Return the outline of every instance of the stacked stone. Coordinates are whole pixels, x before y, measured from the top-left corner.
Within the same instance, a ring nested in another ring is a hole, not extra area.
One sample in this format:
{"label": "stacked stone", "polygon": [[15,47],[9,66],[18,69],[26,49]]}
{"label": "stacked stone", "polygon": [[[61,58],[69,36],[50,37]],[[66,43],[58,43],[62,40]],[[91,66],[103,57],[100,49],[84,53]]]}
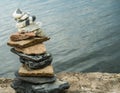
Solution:
{"label": "stacked stone", "polygon": [[12,47],[11,51],[19,56],[19,59],[22,64],[20,68],[15,74],[16,78],[13,81],[11,85],[11,87],[15,89],[16,93],[61,93],[65,90],[69,88],[69,86],[68,82],[63,81],[56,78],[53,68],[51,64],[53,59],[51,54],[50,53],[46,51],[45,45],[42,43],[50,39],[46,36],[44,34],[39,25],[37,22],[35,22],[36,17],[35,16],[31,16],[30,14],[22,12],[20,9],[17,9],[13,14],[13,16],[17,22],[16,25],[18,29],[18,32],[11,35],[10,38],[10,39],[7,44]]}

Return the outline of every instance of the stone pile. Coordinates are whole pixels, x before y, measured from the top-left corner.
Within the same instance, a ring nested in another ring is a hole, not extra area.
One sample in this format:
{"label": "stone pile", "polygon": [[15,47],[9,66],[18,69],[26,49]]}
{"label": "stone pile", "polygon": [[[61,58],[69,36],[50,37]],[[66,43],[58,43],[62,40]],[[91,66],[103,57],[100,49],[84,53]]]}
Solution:
{"label": "stone pile", "polygon": [[12,47],[11,50],[11,51],[19,56],[19,59],[22,64],[18,71],[14,73],[16,77],[13,81],[11,85],[11,87],[15,89],[16,93],[61,93],[65,90],[69,88],[69,86],[68,82],[67,82],[57,79],[54,73],[53,67],[51,63],[52,63],[53,57],[52,59],[52,54],[48,52],[47,51],[44,44],[42,43],[50,39],[49,37],[45,36],[41,28],[40,27],[39,23],[35,22],[36,18],[35,16],[31,16],[30,14],[23,12],[19,9],[18,9],[13,13],[13,17],[14,17],[16,21],[16,25],[18,29],[18,32],[15,33],[10,36],[10,39],[7,44]]}

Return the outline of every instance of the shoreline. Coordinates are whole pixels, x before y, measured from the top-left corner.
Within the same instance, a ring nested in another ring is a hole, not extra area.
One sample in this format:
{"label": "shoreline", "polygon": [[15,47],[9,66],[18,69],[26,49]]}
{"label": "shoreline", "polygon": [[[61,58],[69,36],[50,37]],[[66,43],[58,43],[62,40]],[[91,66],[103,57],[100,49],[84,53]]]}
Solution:
{"label": "shoreline", "polygon": [[[62,72],[57,74],[57,78],[61,79],[62,80],[68,81],[70,84],[70,88],[65,92],[68,93],[120,93],[120,74],[114,73],[101,73],[97,72],[91,73],[78,73],[66,72]],[[10,79],[0,78],[0,93],[15,93],[15,92],[10,86],[11,81],[12,83],[12,79]]]}

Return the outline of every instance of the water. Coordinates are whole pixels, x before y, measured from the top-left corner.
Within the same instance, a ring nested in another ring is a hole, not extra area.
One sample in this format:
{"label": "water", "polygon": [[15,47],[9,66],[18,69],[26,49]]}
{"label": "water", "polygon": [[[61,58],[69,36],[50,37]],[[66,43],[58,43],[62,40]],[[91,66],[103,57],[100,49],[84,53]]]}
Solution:
{"label": "water", "polygon": [[10,34],[16,32],[17,30],[15,27],[15,22],[11,15],[12,15],[13,11],[18,7],[27,12],[27,11],[37,16],[37,21],[41,21],[43,23],[43,27],[42,27],[47,35],[51,37],[51,40],[46,42],[45,44],[47,48],[48,51],[52,53],[54,58],[53,63],[54,68],[56,73],[57,72],[67,71],[74,72],[106,72],[119,73],[120,71],[120,36],[120,0],[1,0],[0,3],[1,8],[0,9],[0,33],[1,31],[0,38],[0,77],[14,77],[14,72],[18,70],[20,64],[18,56],[10,52],[10,47],[6,45],[7,42],[9,38]]}

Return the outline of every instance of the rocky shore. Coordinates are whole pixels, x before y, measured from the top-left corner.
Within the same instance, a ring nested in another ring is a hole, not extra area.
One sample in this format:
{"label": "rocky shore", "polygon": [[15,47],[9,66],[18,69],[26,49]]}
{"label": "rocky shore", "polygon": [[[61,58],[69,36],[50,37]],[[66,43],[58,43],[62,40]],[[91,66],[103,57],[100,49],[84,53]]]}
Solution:
{"label": "rocky shore", "polygon": [[[120,93],[120,74],[110,73],[73,73],[71,72],[67,73],[61,72],[63,73],[58,73],[57,76],[57,78],[67,81],[70,83],[70,88],[65,92],[68,93]],[[0,81],[0,93],[15,93],[15,92],[10,86],[11,81],[12,83],[12,79],[7,79],[1,78]]]}

